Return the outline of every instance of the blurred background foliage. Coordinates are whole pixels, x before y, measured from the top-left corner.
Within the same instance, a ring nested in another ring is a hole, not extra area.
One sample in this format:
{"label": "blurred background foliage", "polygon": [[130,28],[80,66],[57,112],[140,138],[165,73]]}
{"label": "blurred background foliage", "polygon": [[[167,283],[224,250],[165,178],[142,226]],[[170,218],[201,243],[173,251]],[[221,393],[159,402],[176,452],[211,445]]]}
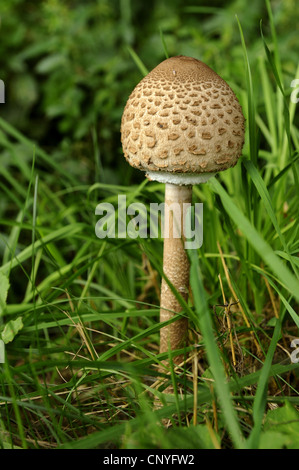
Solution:
{"label": "blurred background foliage", "polygon": [[[147,2],[132,0],[95,0],[91,1],[59,0],[32,1],[28,0],[7,0],[1,4],[0,78],[6,83],[6,106],[1,106],[1,114],[9,123],[50,153],[55,161],[86,183],[94,180],[94,144],[102,171],[95,176],[103,182],[128,184],[143,177],[129,167],[121,156],[120,137],[120,119],[127,97],[142,76],[132,57],[130,50],[135,52],[149,71],[166,57],[161,37],[162,32],[169,56],[182,54],[193,56],[207,63],[232,85],[237,95],[245,88],[245,77],[244,62],[236,14],[241,22],[249,52],[249,59],[254,73],[259,55],[263,53],[259,24],[262,17],[265,36],[269,32],[268,19],[265,3],[259,0],[209,1],[209,6],[204,6],[207,2],[192,0],[154,0]],[[271,5],[279,38],[279,51],[283,60],[285,76],[294,77],[297,62],[296,35],[297,18],[295,0],[282,1],[274,0]],[[32,155],[24,154],[23,158],[32,159]]]}

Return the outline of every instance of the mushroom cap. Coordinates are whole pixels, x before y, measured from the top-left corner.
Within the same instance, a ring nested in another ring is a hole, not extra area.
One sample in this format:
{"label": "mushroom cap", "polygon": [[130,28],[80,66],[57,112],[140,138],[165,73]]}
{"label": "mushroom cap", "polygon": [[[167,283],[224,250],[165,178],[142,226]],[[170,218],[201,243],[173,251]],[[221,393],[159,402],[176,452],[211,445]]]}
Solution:
{"label": "mushroom cap", "polygon": [[131,166],[147,172],[150,179],[156,179],[165,182],[180,181],[173,184],[193,184],[188,182],[189,174],[196,183],[195,173],[199,176],[199,181],[211,175],[235,165],[241,153],[244,141],[244,118],[238,99],[227,83],[207,65],[193,57],[177,56],[164,60],[140,81],[129,97],[123,113],[121,125],[121,140],[125,157]]}

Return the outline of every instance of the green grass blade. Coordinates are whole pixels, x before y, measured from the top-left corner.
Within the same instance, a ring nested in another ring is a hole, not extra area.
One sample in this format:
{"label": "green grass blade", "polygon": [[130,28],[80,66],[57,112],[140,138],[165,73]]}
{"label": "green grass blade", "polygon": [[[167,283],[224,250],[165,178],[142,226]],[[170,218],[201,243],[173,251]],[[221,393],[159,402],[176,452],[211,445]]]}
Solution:
{"label": "green grass blade", "polygon": [[7,133],[12,137],[29,148],[31,152],[35,153],[37,157],[44,161],[49,167],[55,169],[57,173],[64,176],[70,182],[75,185],[76,181],[72,174],[64,171],[64,169],[59,166],[46,152],[36,145],[19,131],[8,123],[7,121],[0,117],[0,129]]}
{"label": "green grass blade", "polygon": [[0,267],[0,272],[6,273],[26,260],[34,253],[40,248],[46,245],[51,242],[57,241],[66,237],[70,237],[76,234],[81,231],[84,224],[80,223],[76,223],[69,226],[63,227],[52,232],[38,240],[34,242],[34,244],[27,247],[10,261]]}
{"label": "green grass blade", "polygon": [[267,58],[270,65],[275,78],[277,84],[283,96],[284,107],[283,108],[285,128],[287,136],[288,142],[289,152],[289,156],[291,159],[292,151],[292,145],[290,128],[290,124],[289,103],[287,97],[282,84],[276,64],[269,49],[263,34],[262,27],[262,19],[260,25],[260,30]]}
{"label": "green grass blade", "polygon": [[169,56],[166,43],[162,28],[160,28],[160,36],[164,51],[164,53],[167,60],[169,57]]}
{"label": "green grass blade", "polygon": [[255,106],[253,88],[252,78],[250,65],[246,46],[243,31],[239,20],[236,14],[236,18],[238,23],[243,51],[245,65],[246,71],[246,78],[248,98],[248,125],[249,131],[250,153],[250,157],[254,164],[257,165],[257,137],[255,119]]}
{"label": "green grass blade", "polygon": [[127,46],[127,48],[137,67],[140,71],[143,76],[145,76],[148,74],[148,70],[139,57],[133,49],[129,46]]}
{"label": "green grass blade", "polygon": [[295,265],[290,254],[284,237],[280,229],[272,204],[271,199],[266,186],[263,180],[258,171],[251,161],[245,159],[243,162],[252,180],[255,185],[260,196],[264,204],[265,208],[278,235],[282,245],[292,266],[293,270],[298,278],[298,273]]}
{"label": "green grass blade", "polygon": [[256,393],[253,406],[253,413],[254,425],[248,440],[249,448],[254,449],[258,448],[259,444],[259,440],[261,433],[265,409],[267,392],[268,382],[272,362],[273,358],[277,345],[277,343],[280,337],[281,327],[281,321],[277,320],[272,338],[266,357],[264,364],[261,371],[259,379]]}
{"label": "green grass blade", "polygon": [[191,260],[190,275],[190,282],[193,294],[195,310],[198,316],[198,321],[204,342],[208,359],[215,383],[215,389],[221,405],[227,427],[236,448],[245,448],[244,439],[238,423],[236,413],[233,407],[232,401],[223,366],[213,332],[213,326],[209,311],[201,278],[201,273],[199,269],[197,252],[189,249],[189,255]]}
{"label": "green grass blade", "polygon": [[235,204],[216,178],[213,178],[207,183],[212,189],[215,192],[220,196],[223,204],[227,212],[253,248],[273,271],[294,297],[299,301],[299,285],[298,281],[281,260],[274,252],[270,245],[266,242],[242,212]]}

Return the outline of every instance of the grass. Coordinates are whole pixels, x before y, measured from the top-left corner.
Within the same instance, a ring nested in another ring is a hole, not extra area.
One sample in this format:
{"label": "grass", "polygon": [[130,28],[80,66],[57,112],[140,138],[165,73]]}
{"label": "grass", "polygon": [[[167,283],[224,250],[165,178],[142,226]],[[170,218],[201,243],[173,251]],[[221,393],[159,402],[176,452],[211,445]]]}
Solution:
{"label": "grass", "polygon": [[[159,291],[162,272],[162,239],[99,239],[95,236],[96,206],[99,202],[117,203],[118,194],[126,195],[128,202],[163,202],[163,185],[147,181],[127,187],[100,181],[101,165],[97,157],[99,143],[93,133],[95,180],[83,185],[80,179],[4,120],[0,117],[0,135],[3,163],[0,169],[2,192],[0,295],[0,329],[6,352],[6,362],[1,366],[0,387],[0,447],[5,448],[120,448],[124,449],[151,448],[200,448],[298,448],[299,423],[298,364],[291,361],[291,340],[298,337],[298,268],[298,141],[299,135],[295,120],[295,104],[288,99],[290,94],[278,49],[278,41],[269,2],[266,3],[270,19],[271,38],[260,36],[261,53],[253,76],[243,28],[238,20],[246,82],[238,94],[247,119],[247,135],[243,155],[237,167],[217,176],[205,185],[194,187],[194,202],[204,202],[204,244],[200,250],[190,250],[191,272],[191,293],[188,305],[181,298],[183,313],[190,318],[190,346],[185,349],[187,362],[159,379],[158,369],[167,354],[159,354]],[[131,47],[130,52],[141,72],[146,73],[146,67]],[[162,47],[167,54],[167,39],[160,29]],[[172,395],[162,393],[171,382],[175,391]],[[163,402],[160,408],[152,409],[156,398]],[[8,163],[5,155],[10,155],[13,163]]]}

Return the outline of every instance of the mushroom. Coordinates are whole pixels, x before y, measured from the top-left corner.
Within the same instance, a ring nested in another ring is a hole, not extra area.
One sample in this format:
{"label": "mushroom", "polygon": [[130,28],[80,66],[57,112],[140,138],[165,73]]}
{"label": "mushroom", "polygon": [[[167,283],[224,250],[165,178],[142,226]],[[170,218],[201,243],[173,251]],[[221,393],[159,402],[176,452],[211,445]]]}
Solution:
{"label": "mushroom", "polygon": [[[180,226],[178,232],[183,233],[185,213],[182,209],[184,204],[191,204],[192,196],[192,185],[205,182],[217,173],[235,165],[241,153],[244,141],[244,119],[241,107],[235,94],[226,82],[208,66],[195,58],[183,56],[176,56],[163,61],[141,80],[130,95],[123,113],[121,125],[121,138],[124,155],[130,165],[145,172],[147,179],[165,183],[165,209],[175,202],[178,209],[170,212],[168,237],[164,237],[163,270],[166,277],[186,301],[188,299],[189,283],[189,262],[184,246],[184,236],[177,238],[172,225],[173,219]],[[160,353],[177,349],[187,343],[188,323],[187,318],[182,318],[160,329]],[[182,311],[182,306],[163,277],[161,286],[160,317],[161,322],[172,318],[174,314]],[[174,364],[180,364],[184,358],[181,354],[174,358]]]}

